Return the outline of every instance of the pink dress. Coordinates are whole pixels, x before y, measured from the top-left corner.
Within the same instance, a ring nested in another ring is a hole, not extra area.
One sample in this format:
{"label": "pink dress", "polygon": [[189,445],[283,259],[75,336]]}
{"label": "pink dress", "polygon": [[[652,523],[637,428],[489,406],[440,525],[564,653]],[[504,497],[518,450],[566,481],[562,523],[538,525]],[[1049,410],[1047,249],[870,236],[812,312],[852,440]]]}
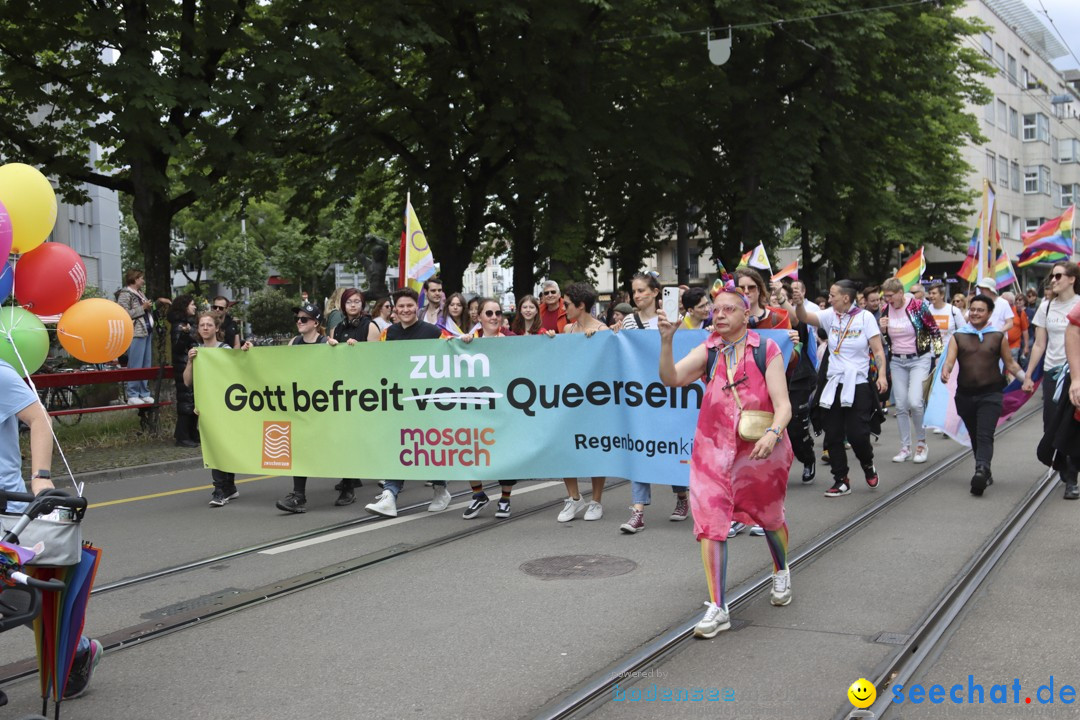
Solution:
{"label": "pink dress", "polygon": [[[732,390],[723,388],[728,383],[722,351],[718,357],[713,381],[708,383],[699,415],[690,466],[690,500],[696,537],[726,542],[731,520],[760,525],[767,530],[778,530],[785,522],[784,504],[788,479],[793,453],[786,432],[767,459],[751,460],[749,456],[756,443],[740,439],[737,432],[738,410]],[[760,345],[760,335],[748,330],[745,352],[733,375],[736,380],[747,378],[736,386],[744,409],[774,411],[765,380],[754,359],[751,348]],[[775,342],[767,341],[766,350],[767,364],[781,353]],[[720,347],[722,338],[714,333],[706,341],[706,347]]]}

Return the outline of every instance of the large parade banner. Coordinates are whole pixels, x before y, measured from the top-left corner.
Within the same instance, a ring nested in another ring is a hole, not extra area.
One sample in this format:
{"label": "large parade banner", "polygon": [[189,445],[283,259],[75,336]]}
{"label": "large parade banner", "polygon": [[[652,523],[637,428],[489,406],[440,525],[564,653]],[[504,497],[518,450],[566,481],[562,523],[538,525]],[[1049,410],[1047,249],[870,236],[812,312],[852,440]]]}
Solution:
{"label": "large parade banner", "polygon": [[[200,349],[194,368],[194,384],[205,465],[230,472],[329,477],[419,480],[489,480],[602,475],[663,484],[686,484],[697,416],[705,388],[700,381],[683,388],[665,388],[658,376],[659,334],[653,330],[552,337],[540,336],[473,340],[440,340],[258,348],[248,350]],[[677,361],[707,337],[705,331],[680,331],[675,334],[674,355]],[[785,331],[761,331],[779,344],[787,359],[793,347]]]}

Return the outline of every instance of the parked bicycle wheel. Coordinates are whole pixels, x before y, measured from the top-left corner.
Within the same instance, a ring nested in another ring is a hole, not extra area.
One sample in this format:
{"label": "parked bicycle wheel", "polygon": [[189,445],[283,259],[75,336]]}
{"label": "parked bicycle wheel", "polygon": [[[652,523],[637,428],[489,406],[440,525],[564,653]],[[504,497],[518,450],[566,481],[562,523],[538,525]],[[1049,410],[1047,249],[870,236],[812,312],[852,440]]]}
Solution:
{"label": "parked bicycle wheel", "polygon": [[[49,389],[48,399],[45,405],[49,412],[75,409],[79,409],[83,407],[80,396],[73,387],[56,387]],[[82,413],[74,413],[54,416],[60,423],[67,426],[74,426],[82,420]]]}

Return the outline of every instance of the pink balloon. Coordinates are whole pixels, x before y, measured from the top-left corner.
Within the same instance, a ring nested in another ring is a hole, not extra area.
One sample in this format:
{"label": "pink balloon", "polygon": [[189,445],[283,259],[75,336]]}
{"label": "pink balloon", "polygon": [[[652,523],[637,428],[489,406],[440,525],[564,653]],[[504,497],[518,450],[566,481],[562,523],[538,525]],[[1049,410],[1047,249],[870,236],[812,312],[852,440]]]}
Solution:
{"label": "pink balloon", "polygon": [[14,292],[19,304],[40,316],[61,314],[79,300],[86,286],[87,276],[85,265],[77,252],[65,244],[54,242],[47,242],[20,257],[15,267]]}
{"label": "pink balloon", "polygon": [[0,266],[7,262],[11,249],[13,238],[12,224],[8,213],[2,202],[0,202]]}

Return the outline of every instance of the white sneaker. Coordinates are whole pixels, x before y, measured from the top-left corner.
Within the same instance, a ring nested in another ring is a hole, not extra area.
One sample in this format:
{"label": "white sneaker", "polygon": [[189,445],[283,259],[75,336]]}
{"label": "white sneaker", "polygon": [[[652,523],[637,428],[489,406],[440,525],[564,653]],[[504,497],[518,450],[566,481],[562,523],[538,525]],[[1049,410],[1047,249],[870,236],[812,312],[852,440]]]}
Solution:
{"label": "white sneaker", "polygon": [[752,536],[756,536],[761,537],[765,535],[765,531],[763,527],[759,525],[753,525],[748,533]]}
{"label": "white sneaker", "polygon": [[139,405],[143,404],[143,398],[139,397],[128,397],[128,405]]}
{"label": "white sneaker", "polygon": [[934,435],[938,435],[940,436],[944,434],[943,430],[939,428],[935,428],[933,429],[933,433]]}
{"label": "white sneaker", "polygon": [[897,463],[901,463],[906,461],[911,458],[911,453],[908,447],[902,447],[899,453],[892,458],[892,462]]}
{"label": "white sneaker", "polygon": [[707,639],[714,637],[720,632],[730,628],[730,621],[729,612],[725,608],[711,602],[706,602],[705,605],[708,608],[703,618],[694,628],[694,636]]}
{"label": "white sneaker", "polygon": [[557,518],[557,522],[568,522],[574,519],[579,512],[586,506],[586,502],[584,498],[575,499],[568,497],[564,502],[564,506]]}
{"label": "white sneaker", "polygon": [[599,502],[591,501],[588,506],[584,515],[584,520],[588,521],[592,521],[601,519],[603,515],[603,507]]}
{"label": "white sneaker", "polygon": [[928,447],[925,443],[921,443],[916,446],[916,451],[913,458],[913,463],[925,463],[928,459]]}
{"label": "white sneaker", "polygon": [[445,510],[451,502],[451,495],[446,486],[433,486],[433,498],[428,508],[428,512],[439,512]]}
{"label": "white sneaker", "polygon": [[773,584],[771,592],[771,604],[775,606],[785,606],[791,603],[792,598],[792,594],[790,578],[790,570],[786,568],[785,569],[773,574]]}
{"label": "white sneaker", "polygon": [[369,504],[365,506],[365,510],[373,514],[392,518],[397,517],[396,499],[392,492],[386,490],[378,496],[377,501]]}
{"label": "white sneaker", "polygon": [[144,396],[141,401],[145,404],[153,404],[154,402],[154,398],[150,396]]}

